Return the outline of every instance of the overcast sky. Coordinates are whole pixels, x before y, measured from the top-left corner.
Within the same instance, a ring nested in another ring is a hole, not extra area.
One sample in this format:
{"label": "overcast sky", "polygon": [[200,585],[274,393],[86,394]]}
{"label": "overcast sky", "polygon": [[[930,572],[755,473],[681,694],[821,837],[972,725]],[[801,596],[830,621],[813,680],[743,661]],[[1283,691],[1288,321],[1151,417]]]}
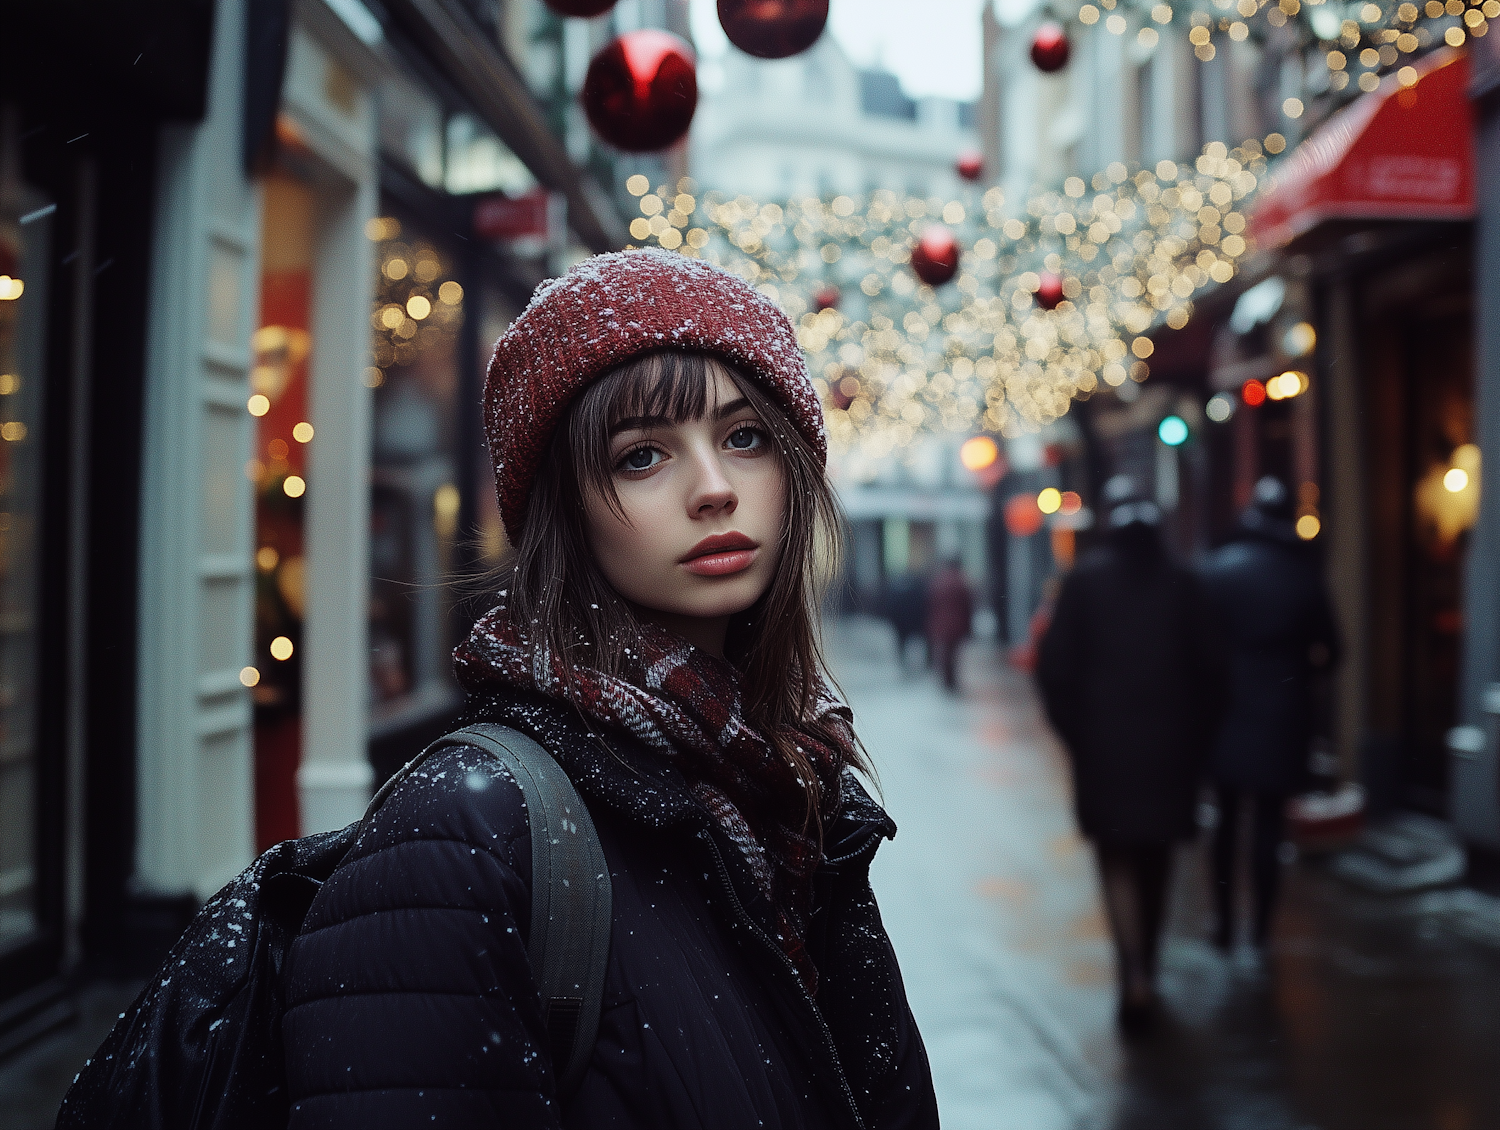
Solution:
{"label": "overcast sky", "polygon": [[[977,98],[981,85],[979,12],[985,0],[831,0],[830,30],[858,66],[881,64],[897,74],[909,96],[940,96],[966,100]],[[728,48],[717,19],[716,0],[691,0],[695,41],[701,54],[712,58]],[[999,15],[1008,22],[1033,7],[1033,0],[999,0]]]}

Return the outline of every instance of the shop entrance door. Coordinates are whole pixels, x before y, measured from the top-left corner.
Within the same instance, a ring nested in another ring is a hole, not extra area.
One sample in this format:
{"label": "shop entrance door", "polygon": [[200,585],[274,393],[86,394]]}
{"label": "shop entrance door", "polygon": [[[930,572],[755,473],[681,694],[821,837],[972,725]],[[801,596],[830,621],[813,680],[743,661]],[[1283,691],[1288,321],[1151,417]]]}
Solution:
{"label": "shop entrance door", "polygon": [[1449,757],[1444,736],[1456,724],[1463,628],[1462,603],[1464,561],[1479,502],[1479,452],[1473,441],[1473,342],[1468,237],[1460,233],[1442,251],[1396,265],[1370,283],[1363,315],[1367,339],[1371,555],[1371,721],[1376,740],[1367,754],[1376,764],[1375,786],[1388,795],[1376,799],[1444,816],[1447,811]]}

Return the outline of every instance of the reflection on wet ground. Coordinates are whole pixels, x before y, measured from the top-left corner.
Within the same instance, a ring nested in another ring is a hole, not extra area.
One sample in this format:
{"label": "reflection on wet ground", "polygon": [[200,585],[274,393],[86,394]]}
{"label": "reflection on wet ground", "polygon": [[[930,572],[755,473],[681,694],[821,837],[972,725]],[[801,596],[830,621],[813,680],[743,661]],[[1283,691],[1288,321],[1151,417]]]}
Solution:
{"label": "reflection on wet ground", "polygon": [[969,647],[960,698],[947,697],[930,676],[900,673],[884,626],[857,618],[834,626],[829,651],[902,833],[876,857],[875,883],[932,1061],[946,1130],[1086,1128],[1101,1130],[1493,1130],[1500,1127],[1500,933],[1491,901],[1458,889],[1382,897],[1353,888],[1315,860],[1290,866],[1273,946],[1263,964],[1211,947],[1203,853],[1190,844],[1179,855],[1162,981],[1166,1013],[1151,1034],[1125,1045],[1115,1035],[1112,961],[1089,851],[1073,830],[1065,762],[1042,723],[1026,679],[1005,667],[991,648]]}

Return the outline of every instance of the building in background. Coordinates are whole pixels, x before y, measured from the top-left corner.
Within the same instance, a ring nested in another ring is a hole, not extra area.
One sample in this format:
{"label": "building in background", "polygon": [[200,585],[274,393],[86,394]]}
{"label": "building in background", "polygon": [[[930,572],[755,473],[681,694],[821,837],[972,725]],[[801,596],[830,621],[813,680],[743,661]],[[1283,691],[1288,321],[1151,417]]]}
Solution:
{"label": "building in background", "polygon": [[690,136],[692,174],[702,188],[772,200],[801,195],[865,194],[879,188],[948,199],[958,196],[963,183],[954,169],[958,156],[977,147],[973,104],[940,98],[909,99],[895,75],[879,69],[858,70],[832,36],[826,33],[811,49],[790,59],[771,62],[751,57],[734,48],[700,66],[701,102]]}
{"label": "building in background", "polygon": [[[1248,214],[1222,217],[1227,232],[1244,226],[1257,251],[1232,282],[1200,293],[1185,325],[1154,327],[1149,381],[1096,395],[1073,410],[1085,434],[1092,490],[1120,470],[1153,484],[1175,549],[1189,559],[1228,538],[1258,476],[1273,473],[1289,483],[1298,501],[1298,530],[1324,558],[1347,646],[1328,713],[1343,777],[1363,781],[1375,809],[1412,808],[1451,819],[1470,843],[1500,847],[1496,717],[1500,654],[1493,626],[1494,535],[1481,505],[1487,372],[1474,351],[1483,334],[1475,235],[1484,228],[1470,100],[1494,51],[1479,37],[1461,54],[1434,40],[1404,78],[1331,71],[1320,45],[1299,40],[1292,22],[1266,36],[1205,47],[1183,21],[1157,25],[1145,12],[1110,16],[1124,27],[1070,22],[1071,61],[1060,73],[1044,75],[1026,57],[1039,16],[1007,28],[986,11],[983,114],[999,128],[983,140],[1008,199],[1077,175],[1092,192],[1108,186],[1108,169],[1190,162],[1214,142],[1225,160],[1243,143],[1285,152]],[[1169,415],[1183,423],[1166,442]]]}
{"label": "building in background", "polygon": [[540,3],[179,0],[148,20],[89,19],[63,33],[70,9],[45,5],[0,17],[0,492],[5,629],[0,652],[0,1054],[66,1018],[65,976],[92,963],[130,970],[154,964],[195,906],[271,842],[358,818],[376,782],[451,723],[459,702],[446,657],[473,614],[449,582],[496,562],[503,548],[477,410],[487,349],[544,276],[570,257],[623,245],[627,236],[594,153],[581,168],[524,78],[536,60],[511,57],[513,26],[546,27]]}

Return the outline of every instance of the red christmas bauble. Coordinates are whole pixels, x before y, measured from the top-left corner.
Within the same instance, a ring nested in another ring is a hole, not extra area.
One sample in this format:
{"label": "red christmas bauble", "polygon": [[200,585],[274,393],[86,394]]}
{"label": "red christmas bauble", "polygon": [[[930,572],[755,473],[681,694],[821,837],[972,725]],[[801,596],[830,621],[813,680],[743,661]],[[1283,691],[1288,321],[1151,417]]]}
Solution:
{"label": "red christmas bauble", "polygon": [[1049,311],[1054,309],[1064,300],[1063,282],[1060,277],[1049,272],[1045,272],[1040,275],[1039,285],[1034,295],[1035,300],[1038,306]]}
{"label": "red christmas bauble", "polygon": [[960,154],[955,163],[955,170],[961,178],[970,181],[977,181],[982,177],[984,168],[982,155],[976,151],[970,150]]}
{"label": "red christmas bauble", "polygon": [[558,14],[569,17],[592,17],[602,14],[614,6],[616,0],[545,0],[548,7]]}
{"label": "red christmas bauble", "polygon": [[841,292],[837,286],[829,285],[819,290],[813,298],[815,308],[818,312],[837,307],[841,300]]}
{"label": "red christmas bauble", "polygon": [[752,56],[769,59],[785,58],[800,53],[812,45],[821,35],[829,15],[829,0],[718,0],[717,7],[720,22],[728,38],[734,45]]}
{"label": "red christmas bauble", "polygon": [[623,34],[598,53],[589,66],[581,95],[582,104],[593,128],[604,141],[623,151],[650,152],[669,148],[687,133],[697,104],[696,59],[690,46],[679,37],[657,29],[642,29]]}
{"label": "red christmas bauble", "polygon": [[941,225],[933,225],[925,230],[911,252],[911,266],[915,274],[924,282],[931,286],[939,286],[951,280],[958,270],[961,252],[958,240],[949,229]]}
{"label": "red christmas bauble", "polygon": [[1030,53],[1034,65],[1044,73],[1055,73],[1067,64],[1070,52],[1070,43],[1062,26],[1055,22],[1049,21],[1041,26],[1035,34]]}

